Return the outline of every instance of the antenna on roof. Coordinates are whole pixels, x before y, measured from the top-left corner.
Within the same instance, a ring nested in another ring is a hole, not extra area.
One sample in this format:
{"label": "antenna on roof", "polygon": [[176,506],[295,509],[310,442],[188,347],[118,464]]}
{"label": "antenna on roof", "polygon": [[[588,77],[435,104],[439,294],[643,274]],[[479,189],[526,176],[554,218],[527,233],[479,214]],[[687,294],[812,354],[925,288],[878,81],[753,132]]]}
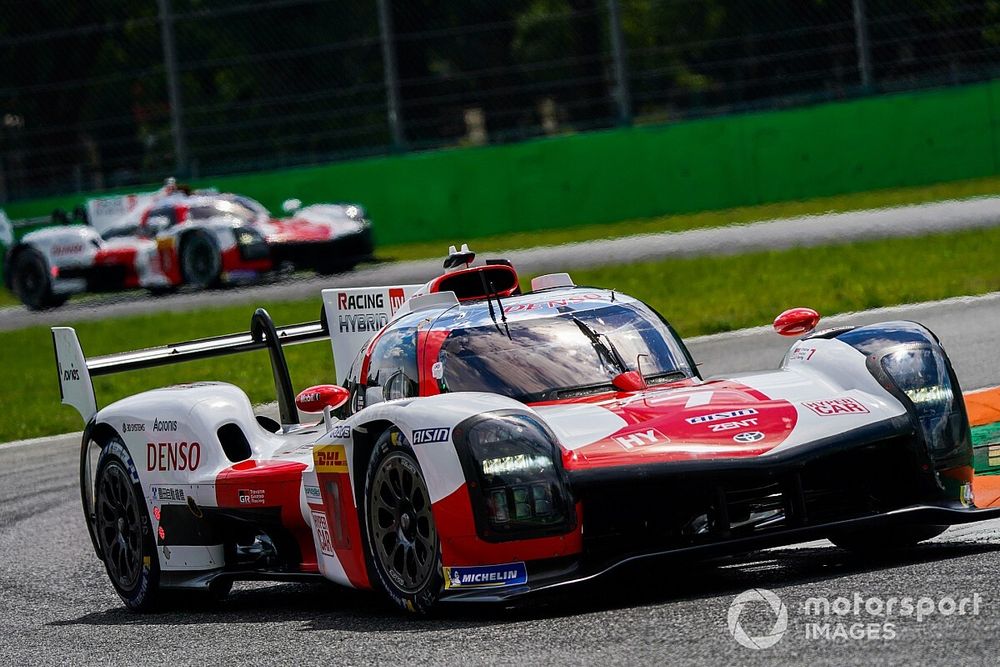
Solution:
{"label": "antenna on roof", "polygon": [[443,267],[447,272],[461,268],[463,264],[467,268],[475,258],[476,253],[470,250],[467,243],[463,243],[460,250],[456,250],[456,246],[452,245],[449,248],[449,252],[448,256],[444,261]]}

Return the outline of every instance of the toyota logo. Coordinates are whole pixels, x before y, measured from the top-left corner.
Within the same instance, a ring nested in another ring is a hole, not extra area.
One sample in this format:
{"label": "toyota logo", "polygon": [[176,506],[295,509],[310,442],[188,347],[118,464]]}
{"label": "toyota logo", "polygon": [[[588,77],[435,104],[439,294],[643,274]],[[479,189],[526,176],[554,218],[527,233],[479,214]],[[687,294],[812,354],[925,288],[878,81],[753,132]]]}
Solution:
{"label": "toyota logo", "polygon": [[753,431],[749,432],[743,432],[736,434],[733,438],[734,441],[742,443],[750,443],[757,442],[764,439],[765,435],[761,432],[757,431]]}

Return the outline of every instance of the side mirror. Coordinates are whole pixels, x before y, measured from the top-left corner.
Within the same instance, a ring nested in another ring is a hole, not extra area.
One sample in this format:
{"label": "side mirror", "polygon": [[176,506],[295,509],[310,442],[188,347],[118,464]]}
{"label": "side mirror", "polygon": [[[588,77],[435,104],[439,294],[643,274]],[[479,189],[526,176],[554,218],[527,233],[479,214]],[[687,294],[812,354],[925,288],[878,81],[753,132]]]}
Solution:
{"label": "side mirror", "polygon": [[626,392],[639,391],[647,388],[647,384],[643,376],[637,371],[627,371],[615,376],[612,380],[612,385],[620,391]]}
{"label": "side mirror", "polygon": [[820,319],[819,313],[811,308],[801,307],[786,310],[779,315],[773,322],[773,327],[778,334],[784,336],[799,336],[815,329]]}
{"label": "side mirror", "polygon": [[316,385],[308,388],[299,393],[295,399],[296,407],[301,411],[307,413],[317,413],[324,412],[328,408],[333,411],[345,404],[350,396],[349,390],[343,387],[335,385]]}
{"label": "side mirror", "polygon": [[282,209],[286,214],[291,214],[298,210],[302,207],[302,202],[298,199],[286,199],[282,204]]}

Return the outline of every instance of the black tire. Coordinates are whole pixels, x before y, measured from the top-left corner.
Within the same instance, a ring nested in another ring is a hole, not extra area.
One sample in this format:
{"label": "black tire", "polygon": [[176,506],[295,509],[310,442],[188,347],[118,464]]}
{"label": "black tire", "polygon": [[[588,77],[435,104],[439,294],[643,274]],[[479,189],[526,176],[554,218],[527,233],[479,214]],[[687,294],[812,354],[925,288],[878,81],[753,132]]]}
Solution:
{"label": "black tire", "polygon": [[218,283],[221,272],[221,255],[215,243],[207,233],[200,231],[196,231],[184,237],[181,247],[180,258],[181,272],[185,284],[200,289],[211,287]]}
{"label": "black tire", "polygon": [[372,585],[386,593],[390,600],[403,611],[425,615],[434,607],[444,587],[439,540],[431,509],[430,495],[411,446],[401,432],[391,428],[378,439],[370,459],[365,480],[362,524],[366,546],[366,556]]}
{"label": "black tire", "polygon": [[858,530],[831,535],[829,539],[837,546],[853,552],[867,554],[888,553],[905,550],[914,547],[919,543],[942,534],[950,526],[932,525],[901,525],[870,529]]}
{"label": "black tire", "polygon": [[55,295],[52,290],[52,282],[47,263],[41,253],[31,248],[25,248],[17,253],[12,261],[11,272],[11,287],[13,292],[25,306],[32,310],[42,310],[60,306],[68,299],[68,295]]}
{"label": "black tire", "polygon": [[177,293],[177,288],[173,286],[169,286],[167,287],[153,287],[146,289],[151,296],[156,297],[168,296]]}
{"label": "black tire", "polygon": [[94,496],[97,538],[110,581],[127,608],[140,613],[155,609],[160,600],[160,570],[151,523],[133,462],[121,440],[115,439],[105,446],[98,462]]}

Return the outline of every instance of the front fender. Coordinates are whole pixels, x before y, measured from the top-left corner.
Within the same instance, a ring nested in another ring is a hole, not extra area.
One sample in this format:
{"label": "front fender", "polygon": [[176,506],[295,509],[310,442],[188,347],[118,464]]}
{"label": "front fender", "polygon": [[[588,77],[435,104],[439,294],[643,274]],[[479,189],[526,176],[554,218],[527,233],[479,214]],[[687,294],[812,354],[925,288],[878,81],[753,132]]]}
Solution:
{"label": "front fender", "polygon": [[[457,392],[426,397],[378,403],[362,410],[343,423],[354,428],[367,428],[369,424],[389,423],[400,429],[412,445],[428,485],[432,502],[437,502],[458,490],[466,482],[460,460],[451,438],[451,429],[466,419],[479,414],[501,410],[515,410],[527,413],[533,412],[523,404],[503,396],[487,393]],[[355,470],[364,470],[365,466],[351,466]]]}

